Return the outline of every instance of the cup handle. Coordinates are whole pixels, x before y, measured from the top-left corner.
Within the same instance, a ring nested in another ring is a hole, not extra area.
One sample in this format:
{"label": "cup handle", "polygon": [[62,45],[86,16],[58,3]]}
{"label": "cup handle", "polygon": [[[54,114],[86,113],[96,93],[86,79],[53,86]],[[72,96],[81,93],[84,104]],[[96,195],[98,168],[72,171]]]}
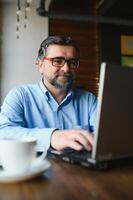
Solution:
{"label": "cup handle", "polygon": [[3,171],[3,166],[0,160],[0,171]]}
{"label": "cup handle", "polygon": [[36,157],[33,161],[33,165],[36,165],[43,161],[45,159],[47,152],[48,151],[44,151],[41,155]]}
{"label": "cup handle", "polygon": [[2,167],[2,164],[0,160],[0,167]]}
{"label": "cup handle", "polygon": [[43,153],[37,157],[37,159],[42,160],[44,160],[47,154],[47,153],[46,149],[44,152],[43,150]]}

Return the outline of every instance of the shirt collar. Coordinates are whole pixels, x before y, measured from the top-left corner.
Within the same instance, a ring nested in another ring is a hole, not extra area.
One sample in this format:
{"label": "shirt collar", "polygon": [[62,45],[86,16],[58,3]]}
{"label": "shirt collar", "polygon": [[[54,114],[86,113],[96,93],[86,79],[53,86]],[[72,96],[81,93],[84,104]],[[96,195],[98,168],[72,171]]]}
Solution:
{"label": "shirt collar", "polygon": [[41,78],[39,85],[46,98],[49,99],[49,92],[47,88],[45,86],[42,79]]}

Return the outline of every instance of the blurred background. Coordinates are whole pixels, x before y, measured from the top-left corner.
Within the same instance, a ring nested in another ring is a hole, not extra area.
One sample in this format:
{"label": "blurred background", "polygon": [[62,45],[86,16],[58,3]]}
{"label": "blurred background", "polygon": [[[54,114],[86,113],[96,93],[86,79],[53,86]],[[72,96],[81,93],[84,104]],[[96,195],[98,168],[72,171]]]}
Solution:
{"label": "blurred background", "polygon": [[97,95],[98,89],[99,75],[100,65],[103,61],[117,64],[133,66],[133,4],[131,0],[122,1],[120,0],[0,0],[0,102],[2,103],[9,90],[17,85],[28,83],[35,83],[40,80],[40,75],[35,64],[40,43],[49,35],[63,35],[70,36],[77,41],[81,50],[81,61],[78,75],[74,86],[88,90]]}

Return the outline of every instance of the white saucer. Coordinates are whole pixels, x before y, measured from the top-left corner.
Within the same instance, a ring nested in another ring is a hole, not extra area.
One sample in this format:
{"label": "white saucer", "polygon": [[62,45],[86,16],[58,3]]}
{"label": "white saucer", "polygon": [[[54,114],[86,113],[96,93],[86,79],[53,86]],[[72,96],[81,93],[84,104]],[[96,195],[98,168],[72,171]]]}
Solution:
{"label": "white saucer", "polygon": [[35,165],[31,166],[27,171],[21,174],[10,174],[7,172],[3,170],[0,170],[0,182],[3,183],[9,183],[20,182],[22,181],[31,179],[36,177],[40,175],[44,172],[50,168],[51,164],[48,160],[44,159],[46,160],[43,160],[39,162]]}

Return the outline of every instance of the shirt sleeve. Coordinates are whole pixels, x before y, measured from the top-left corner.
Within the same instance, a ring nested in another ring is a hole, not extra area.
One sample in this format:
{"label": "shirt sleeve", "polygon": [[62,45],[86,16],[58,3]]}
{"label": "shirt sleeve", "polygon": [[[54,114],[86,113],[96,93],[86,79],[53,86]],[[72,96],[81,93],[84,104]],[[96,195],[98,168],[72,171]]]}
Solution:
{"label": "shirt sleeve", "polygon": [[5,100],[2,107],[1,106],[0,119],[0,138],[12,138],[31,137],[35,137],[37,140],[37,151],[44,151],[44,149],[48,149],[50,146],[51,135],[55,129],[56,128],[27,128],[23,125],[25,124],[23,116],[23,97],[21,94],[20,90],[18,88],[14,88],[16,89],[11,90],[5,99]]}

